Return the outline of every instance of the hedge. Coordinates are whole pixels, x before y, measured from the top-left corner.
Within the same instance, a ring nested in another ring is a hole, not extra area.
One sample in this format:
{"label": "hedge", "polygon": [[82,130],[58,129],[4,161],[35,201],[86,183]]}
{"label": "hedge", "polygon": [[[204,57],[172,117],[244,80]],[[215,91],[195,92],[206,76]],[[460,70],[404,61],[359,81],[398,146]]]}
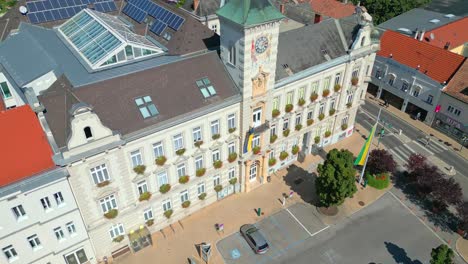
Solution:
{"label": "hedge", "polygon": [[384,189],[388,187],[390,182],[390,178],[388,174],[384,173],[376,177],[375,175],[371,175],[370,173],[366,173],[366,176],[367,184],[370,186],[380,190]]}

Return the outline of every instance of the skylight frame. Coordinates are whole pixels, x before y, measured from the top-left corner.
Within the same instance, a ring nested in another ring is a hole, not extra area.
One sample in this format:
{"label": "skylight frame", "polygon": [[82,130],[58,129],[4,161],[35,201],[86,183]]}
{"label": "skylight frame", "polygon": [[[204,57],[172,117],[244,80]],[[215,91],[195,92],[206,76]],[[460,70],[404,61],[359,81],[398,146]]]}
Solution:
{"label": "skylight frame", "polygon": [[147,96],[143,96],[135,98],[134,101],[143,118],[146,119],[153,117],[155,117],[159,115],[159,111],[157,109],[150,96],[146,95]]}
{"label": "skylight frame", "polygon": [[213,85],[209,79],[208,77],[203,77],[203,78],[196,80],[196,84],[205,99],[218,95]]}

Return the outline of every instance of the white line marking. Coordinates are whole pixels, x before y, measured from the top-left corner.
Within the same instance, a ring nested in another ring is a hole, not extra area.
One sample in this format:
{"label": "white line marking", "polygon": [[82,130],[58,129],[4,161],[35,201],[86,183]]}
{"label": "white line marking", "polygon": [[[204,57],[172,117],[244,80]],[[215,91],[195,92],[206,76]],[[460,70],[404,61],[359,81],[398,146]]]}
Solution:
{"label": "white line marking", "polygon": [[7,28],[9,22],[9,18],[6,19],[6,24],[4,29],[0,38],[0,40],[4,38],[3,37]]}
{"label": "white line marking", "polygon": [[[311,233],[310,232],[292,213],[288,208],[285,209],[297,222],[311,237],[316,234],[318,233],[316,231],[316,233],[313,234]],[[320,232],[324,230],[330,226],[328,226],[323,229],[319,231],[318,232]]]}
{"label": "white line marking", "polygon": [[399,154],[392,149],[390,149],[390,152],[397,158],[398,158],[404,165],[405,161],[400,155],[401,154]]}
{"label": "white line marking", "polygon": [[404,144],[406,145],[402,145],[404,146],[411,151],[411,155],[412,154],[417,152],[415,151],[410,147],[408,146],[410,145]]}
{"label": "white line marking", "polygon": [[442,146],[439,142],[438,144],[438,140],[440,139],[436,138],[433,137],[430,142],[429,145],[433,144],[432,143],[445,150],[449,150],[443,145]]}
{"label": "white line marking", "polygon": [[434,152],[433,152],[427,148],[427,147],[422,144],[418,142],[421,148],[422,148],[428,152],[432,155],[434,155]]}

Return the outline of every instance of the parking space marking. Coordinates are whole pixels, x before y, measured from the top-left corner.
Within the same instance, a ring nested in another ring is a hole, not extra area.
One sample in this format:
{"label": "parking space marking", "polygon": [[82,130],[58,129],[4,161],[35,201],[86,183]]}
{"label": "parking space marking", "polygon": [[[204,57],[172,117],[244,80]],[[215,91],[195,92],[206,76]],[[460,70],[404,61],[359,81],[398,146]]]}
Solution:
{"label": "parking space marking", "polygon": [[296,221],[309,235],[309,236],[313,236],[312,232],[311,234],[310,232],[296,217],[288,208],[285,209]]}

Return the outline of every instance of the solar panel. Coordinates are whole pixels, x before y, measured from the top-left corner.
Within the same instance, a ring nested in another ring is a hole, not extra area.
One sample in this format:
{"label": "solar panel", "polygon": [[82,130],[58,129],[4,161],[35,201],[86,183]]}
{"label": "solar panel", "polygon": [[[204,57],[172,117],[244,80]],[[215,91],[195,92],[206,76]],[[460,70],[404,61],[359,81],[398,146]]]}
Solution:
{"label": "solar panel", "polygon": [[139,23],[143,22],[147,14],[147,13],[142,10],[129,2],[123,9],[122,12],[124,13],[134,20]]}
{"label": "solar panel", "polygon": [[151,31],[157,35],[160,36],[162,33],[167,27],[167,25],[163,22],[158,20],[157,19],[151,27],[150,30]]}
{"label": "solar panel", "polygon": [[[158,21],[151,27],[155,29],[154,31],[158,32],[161,30],[158,30],[161,22],[165,24],[176,31],[180,29],[185,20],[185,19],[169,10],[151,1],[147,0],[128,0],[127,5],[124,7],[123,12],[133,19],[139,23],[143,22],[144,19],[148,14],[154,18]],[[162,30],[166,29],[164,27]]]}
{"label": "solar panel", "polygon": [[115,2],[111,1],[107,1],[103,2],[95,3],[95,10],[96,10],[100,12],[109,12],[117,10],[117,8],[115,4]]}

